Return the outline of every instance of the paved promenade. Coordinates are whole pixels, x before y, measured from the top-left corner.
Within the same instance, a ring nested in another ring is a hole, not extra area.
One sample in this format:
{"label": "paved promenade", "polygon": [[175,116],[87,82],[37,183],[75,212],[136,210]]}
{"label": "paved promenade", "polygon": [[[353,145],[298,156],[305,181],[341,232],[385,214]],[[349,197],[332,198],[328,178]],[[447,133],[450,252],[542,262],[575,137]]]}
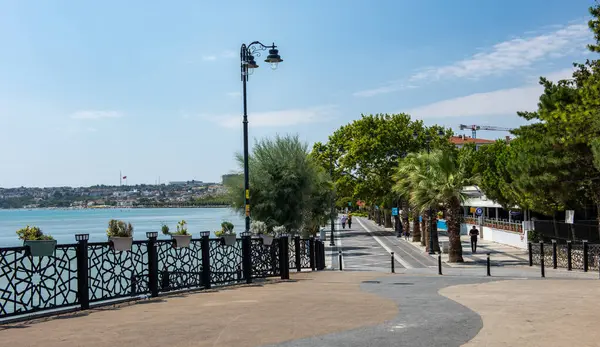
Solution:
{"label": "paved promenade", "polygon": [[[418,347],[451,346],[599,346],[600,332],[596,329],[597,313],[600,309],[598,273],[546,269],[546,278],[540,278],[539,268],[523,265],[522,251],[483,241],[483,248],[493,253],[492,277],[488,277],[481,259],[486,255],[470,254],[470,249],[464,250],[466,263],[459,266],[443,266],[443,276],[437,274],[437,259],[426,254],[420,246],[396,237],[390,232],[365,219],[357,219],[351,229],[336,230],[335,246],[327,248],[327,263],[331,268],[338,269],[338,251],[342,250],[344,271],[335,270],[297,273],[291,270],[291,281],[267,280],[251,285],[236,286],[215,290],[179,294],[33,321],[0,326],[0,346],[23,347],[28,346],[83,346],[88,347],[111,346],[173,346],[283,346],[291,347],[326,346],[414,346]],[[394,252],[395,274],[390,274],[391,252]]]}

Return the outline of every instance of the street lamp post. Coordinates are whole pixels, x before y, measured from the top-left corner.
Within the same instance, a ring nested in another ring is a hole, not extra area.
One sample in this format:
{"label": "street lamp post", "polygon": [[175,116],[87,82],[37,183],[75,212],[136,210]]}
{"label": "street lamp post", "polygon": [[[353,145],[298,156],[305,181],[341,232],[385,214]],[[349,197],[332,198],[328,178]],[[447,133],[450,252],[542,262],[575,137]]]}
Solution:
{"label": "street lamp post", "polygon": [[[335,246],[334,235],[335,223],[334,218],[335,220],[335,195],[334,197],[335,190],[335,186],[332,187],[331,204],[331,218],[330,216],[331,221],[330,242],[330,246]],[[332,181],[332,185],[333,183],[333,157],[331,153],[330,156],[330,174]]]}
{"label": "street lamp post", "polygon": [[[430,232],[429,235],[429,254],[431,255],[435,254],[434,250],[433,233],[433,229],[432,208],[430,205],[428,208],[428,220]],[[425,138],[426,146],[428,157],[430,153],[430,144],[432,140],[432,137],[430,133],[427,133]],[[444,137],[445,135],[443,131],[439,130],[437,134],[440,138]],[[415,140],[419,137],[416,131],[412,134]],[[431,171],[430,170],[429,159],[427,162],[427,172]]]}
{"label": "street lamp post", "polygon": [[254,58],[261,55],[260,51],[269,50],[269,54],[264,62],[270,63],[272,69],[276,69],[279,63],[283,61],[279,55],[274,43],[270,46],[266,46],[258,41],[254,41],[248,45],[242,44],[240,49],[241,69],[241,78],[243,86],[243,125],[244,147],[244,181],[245,211],[245,232],[250,232],[250,201],[249,178],[249,168],[248,159],[249,155],[248,134],[247,99],[247,89],[246,85],[249,77],[258,66]]}

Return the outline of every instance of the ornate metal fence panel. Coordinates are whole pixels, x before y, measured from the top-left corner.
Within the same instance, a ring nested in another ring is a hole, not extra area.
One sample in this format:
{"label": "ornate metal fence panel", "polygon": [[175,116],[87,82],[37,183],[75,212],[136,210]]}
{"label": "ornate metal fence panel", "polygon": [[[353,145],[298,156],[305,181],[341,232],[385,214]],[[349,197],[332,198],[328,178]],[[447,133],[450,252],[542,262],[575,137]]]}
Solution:
{"label": "ornate metal fence panel", "polygon": [[567,268],[568,266],[568,256],[567,245],[565,244],[557,244],[557,266],[560,268]]}
{"label": "ornate metal fence panel", "polygon": [[553,261],[553,253],[552,244],[544,244],[544,254],[543,254],[545,266],[548,267],[552,267]]}
{"label": "ornate metal fence panel", "polygon": [[301,268],[311,268],[310,263],[310,240],[308,239],[301,239],[300,242],[300,254],[301,254],[300,258]]}
{"label": "ornate metal fence panel", "polygon": [[229,284],[236,283],[243,280],[242,261],[242,240],[238,238],[234,245],[230,246],[226,245],[219,239],[211,239],[209,243],[210,247],[211,282],[215,284]]}
{"label": "ornate metal fence panel", "polygon": [[271,245],[264,245],[262,239],[252,239],[251,241],[252,273],[252,278],[263,278],[271,276],[277,276],[280,274],[279,253],[279,239],[274,239]]}
{"label": "ornate metal fence panel", "polygon": [[534,265],[540,265],[541,263],[540,258],[540,245],[537,243],[533,243],[531,244],[532,254],[532,260]]}
{"label": "ornate metal fence panel", "polygon": [[113,299],[149,293],[148,279],[148,256],[147,241],[134,241],[131,251],[127,251],[121,252],[113,250],[108,242],[104,243],[89,243],[88,248],[89,270],[88,272],[89,284],[89,294],[90,302]]}
{"label": "ornate metal fence panel", "polygon": [[588,246],[588,266],[590,270],[598,270],[599,266],[600,256],[600,244],[593,244]]}
{"label": "ornate metal fence panel", "polygon": [[296,267],[296,255],[295,242],[293,238],[288,238],[289,246],[288,248],[289,252],[289,268],[291,269],[295,269]]}
{"label": "ornate metal fence panel", "polygon": [[573,243],[572,246],[572,268],[574,269],[578,269],[583,270],[583,245],[580,243]]}
{"label": "ornate metal fence panel", "polygon": [[0,318],[21,314],[76,305],[78,301],[77,294],[77,276],[76,245],[59,245],[53,256],[33,257],[27,254],[27,247],[0,248]]}
{"label": "ornate metal fence panel", "polygon": [[176,248],[171,240],[159,240],[156,242],[158,262],[159,283],[158,284],[159,291],[164,291],[193,288],[198,288],[203,286],[202,279],[202,241],[194,239],[190,243],[189,247]]}

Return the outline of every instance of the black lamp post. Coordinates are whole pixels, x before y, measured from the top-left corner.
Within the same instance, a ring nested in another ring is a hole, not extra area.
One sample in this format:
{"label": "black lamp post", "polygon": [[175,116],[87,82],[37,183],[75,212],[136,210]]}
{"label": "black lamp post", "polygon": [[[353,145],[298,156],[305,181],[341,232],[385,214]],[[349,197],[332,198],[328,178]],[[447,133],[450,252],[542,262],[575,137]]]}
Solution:
{"label": "black lamp post", "polygon": [[[428,208],[428,220],[430,232],[429,239],[429,251],[428,253],[432,255],[435,254],[433,244],[434,246],[433,239],[433,229],[432,209],[430,205]],[[430,144],[432,140],[432,137],[430,133],[426,133],[425,141],[426,141],[427,154],[430,155]],[[442,139],[445,135],[443,131],[439,130],[437,134]],[[414,140],[418,139],[419,135],[416,131],[413,134]],[[427,170],[429,173],[430,169],[429,161],[427,161]]]}
{"label": "black lamp post", "polygon": [[[330,242],[330,246],[335,246],[334,235],[335,223],[334,218],[335,220],[335,186],[332,187],[331,204],[331,218],[330,216],[331,221]],[[330,155],[330,175],[333,182],[333,157],[331,153]]]}
{"label": "black lamp post", "polygon": [[243,83],[243,122],[244,144],[244,185],[245,207],[245,232],[250,232],[250,202],[249,179],[249,173],[248,158],[249,154],[248,143],[248,130],[247,107],[247,97],[246,84],[248,80],[248,76],[253,73],[254,69],[259,67],[253,57],[261,55],[260,51],[269,50],[269,54],[264,62],[270,63],[272,69],[276,69],[279,63],[283,61],[279,55],[274,43],[270,46],[266,46],[258,41],[254,41],[248,45],[242,44],[240,49],[241,69],[241,79]]}

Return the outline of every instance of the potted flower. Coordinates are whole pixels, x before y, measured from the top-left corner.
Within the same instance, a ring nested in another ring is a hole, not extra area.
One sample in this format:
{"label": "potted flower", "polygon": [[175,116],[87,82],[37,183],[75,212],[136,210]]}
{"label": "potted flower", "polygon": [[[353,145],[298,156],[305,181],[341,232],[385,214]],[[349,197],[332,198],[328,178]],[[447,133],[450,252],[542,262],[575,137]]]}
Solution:
{"label": "potted flower", "polygon": [[164,235],[170,235],[175,242],[175,247],[180,248],[189,247],[191,240],[192,236],[188,233],[187,224],[186,220],[182,220],[177,223],[176,232],[171,233],[168,225],[164,224],[162,225],[161,230]]}
{"label": "potted flower", "polygon": [[233,230],[234,226],[231,222],[225,221],[221,223],[221,227],[222,229],[215,232],[215,236],[220,237],[221,237],[224,244],[228,246],[230,246],[235,245],[236,241],[236,234]]}
{"label": "potted flower", "polygon": [[265,222],[259,221],[252,221],[250,226],[250,230],[253,234],[257,235],[262,239],[263,243],[263,245],[268,246],[272,245],[273,238],[273,234],[269,233],[268,228]]}
{"label": "potted flower", "polygon": [[28,247],[28,251],[31,256],[50,256],[54,254],[55,249],[56,245],[56,241],[49,235],[44,235],[40,228],[35,226],[31,227],[28,225],[24,228],[20,229],[16,232],[18,236],[23,242],[24,246]]}
{"label": "potted flower", "polygon": [[122,221],[111,219],[108,224],[107,234],[112,247],[116,251],[128,251],[131,249],[133,238],[132,239],[133,232],[133,228],[131,223],[126,223]]}

